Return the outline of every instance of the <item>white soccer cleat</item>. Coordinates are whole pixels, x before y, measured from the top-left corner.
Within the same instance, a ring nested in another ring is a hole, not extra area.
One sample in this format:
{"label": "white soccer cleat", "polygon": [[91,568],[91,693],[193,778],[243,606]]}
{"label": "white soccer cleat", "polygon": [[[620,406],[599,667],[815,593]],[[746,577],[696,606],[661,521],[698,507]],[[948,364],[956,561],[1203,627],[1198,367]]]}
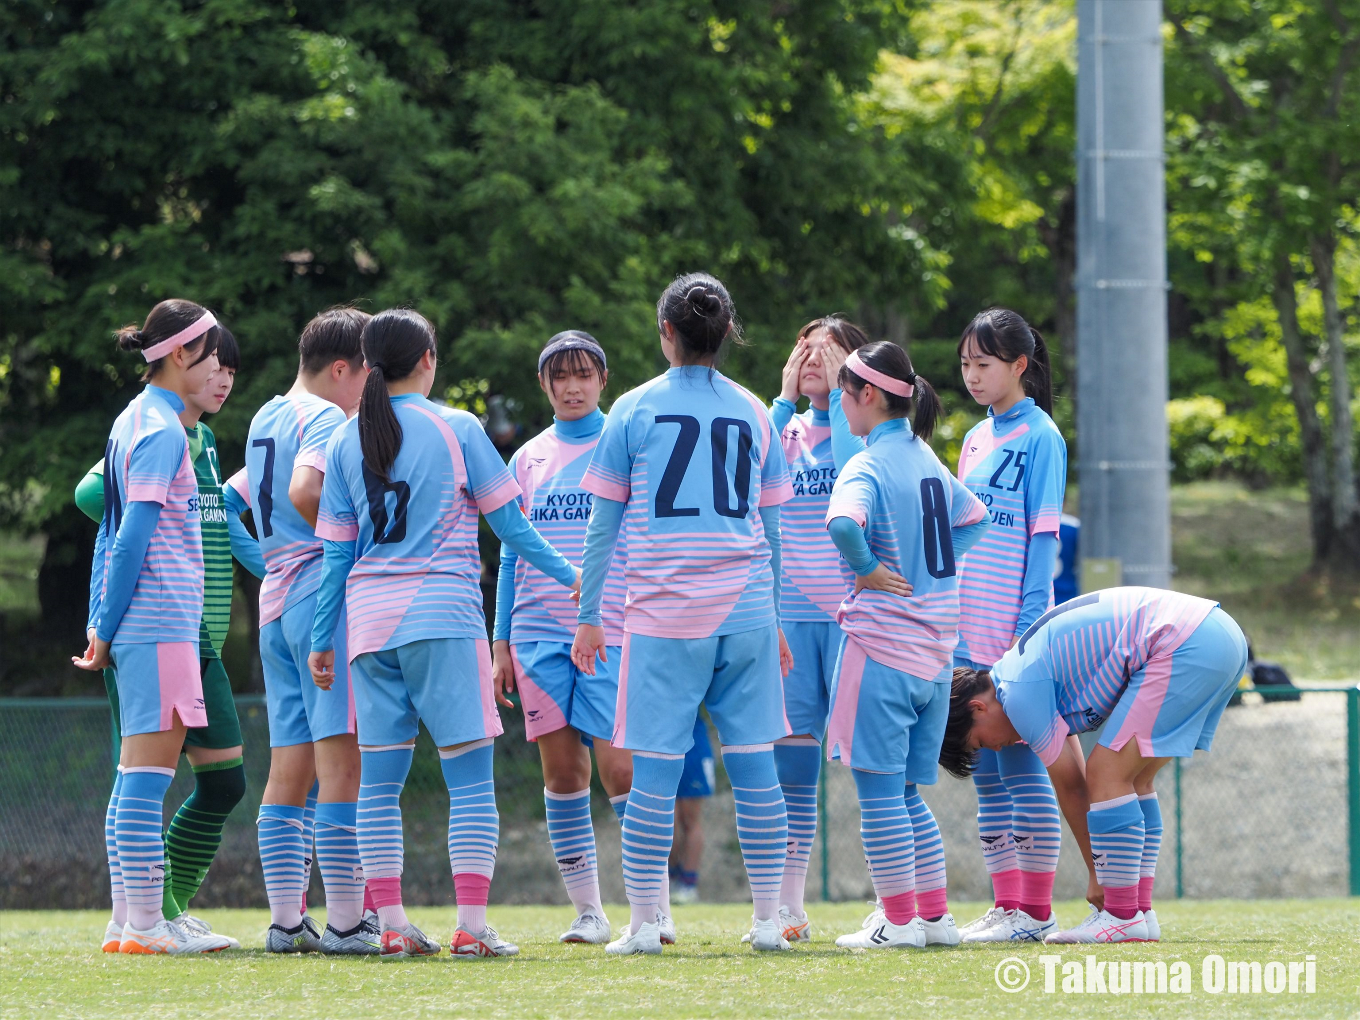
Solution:
{"label": "white soccer cleat", "polygon": [[[186,911],[174,921],[192,931],[202,934],[215,934],[210,924],[201,918],[190,914]],[[230,936],[222,935],[228,942],[231,949],[240,949],[239,941]]]}
{"label": "white soccer cleat", "polygon": [[675,923],[672,916],[658,912],[657,919],[660,940],[663,945],[676,945],[677,937]]}
{"label": "white soccer cleat", "polygon": [[1131,919],[1120,919],[1103,910],[1098,910],[1093,906],[1086,919],[1074,928],[1049,934],[1043,941],[1047,944],[1081,944],[1135,942],[1148,941],[1148,928],[1143,914],[1139,912]]}
{"label": "white soccer cleat", "polygon": [[959,929],[963,943],[973,941],[970,936],[987,930],[999,923],[1008,912],[1001,907],[993,905],[982,917],[978,918]]}
{"label": "white soccer cleat", "polygon": [[347,931],[341,931],[328,923],[321,937],[321,951],[328,955],[344,955],[367,956],[380,954],[382,946],[380,928],[362,919],[355,927]]}
{"label": "white soccer cleat", "polygon": [[799,915],[795,915],[786,907],[781,905],[779,912],[779,921],[782,937],[790,943],[811,942],[811,927],[809,918],[805,912]]}
{"label": "white soccer cleat", "polygon": [[305,919],[295,927],[290,929],[278,924],[271,924],[266,934],[265,952],[278,953],[284,954],[317,952],[321,951],[321,940],[319,934]]}
{"label": "white soccer cleat", "polygon": [[790,951],[790,943],[782,936],[780,923],[772,918],[754,921],[747,940],[753,950],[763,952]]}
{"label": "white soccer cleat", "polygon": [[654,922],[646,922],[640,925],[637,932],[633,933],[630,926],[625,926],[621,937],[606,946],[606,952],[611,955],[659,955],[662,951],[662,945],[659,925]]}
{"label": "white soccer cleat", "polygon": [[609,943],[611,936],[611,930],[607,918],[600,914],[584,913],[575,918],[567,931],[558,937],[561,943],[583,943],[596,945]]}
{"label": "white soccer cleat", "polygon": [[519,946],[500,938],[495,929],[488,925],[480,932],[471,932],[460,925],[456,930],[450,945],[450,951],[453,959],[485,959],[515,956],[519,954]]}
{"label": "white soccer cleat", "polygon": [[1004,913],[1001,919],[990,928],[963,936],[963,941],[971,944],[980,943],[1013,942],[1043,942],[1046,937],[1057,932],[1056,916],[1050,911],[1050,917],[1043,921],[1037,920],[1023,910],[1015,909]]}
{"label": "white soccer cleat", "polygon": [[379,960],[399,960],[411,958],[437,956],[441,950],[440,944],[427,936],[413,924],[409,923],[401,927],[391,926],[383,928],[380,938]]}
{"label": "white soccer cleat", "polygon": [[211,933],[201,934],[190,930],[172,921],[162,919],[153,928],[146,930],[136,930],[129,924],[124,927],[119,952],[130,954],[158,954],[181,955],[200,953],[218,952],[229,948],[229,940]]}
{"label": "white soccer cleat", "polygon": [[1148,930],[1147,941],[1154,942],[1160,941],[1160,926],[1154,910],[1150,908],[1142,913]]}
{"label": "white soccer cleat", "polygon": [[957,928],[952,914],[947,912],[934,921],[921,918],[926,938],[926,945],[934,945],[957,946],[960,941],[960,934]]}
{"label": "white soccer cleat", "polygon": [[850,949],[874,949],[923,948],[926,944],[926,934],[923,920],[919,917],[913,917],[908,923],[900,925],[890,922],[885,917],[877,926],[862,928],[856,932],[841,936],[835,940],[838,947]]}
{"label": "white soccer cleat", "polygon": [[881,901],[875,901],[874,909],[866,916],[861,925],[861,929],[867,929],[879,926],[885,921],[886,915]]}
{"label": "white soccer cleat", "polygon": [[110,919],[107,924],[102,943],[102,951],[106,953],[116,953],[120,951],[124,926]]}

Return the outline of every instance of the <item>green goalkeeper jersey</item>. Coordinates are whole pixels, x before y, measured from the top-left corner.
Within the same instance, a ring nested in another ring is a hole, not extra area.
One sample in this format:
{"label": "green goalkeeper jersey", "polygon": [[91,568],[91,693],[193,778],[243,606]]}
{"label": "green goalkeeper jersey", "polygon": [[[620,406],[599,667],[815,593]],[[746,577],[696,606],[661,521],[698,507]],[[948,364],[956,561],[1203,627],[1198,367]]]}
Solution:
{"label": "green goalkeeper jersey", "polygon": [[[193,428],[186,430],[198,488],[204,569],[204,604],[200,627],[200,657],[219,658],[229,629],[233,584],[233,566],[226,506],[222,491],[222,481],[215,436],[206,424],[201,422]],[[97,521],[102,519],[104,507],[103,478],[104,465],[101,461],[92,467],[76,489],[76,505],[88,516]]]}

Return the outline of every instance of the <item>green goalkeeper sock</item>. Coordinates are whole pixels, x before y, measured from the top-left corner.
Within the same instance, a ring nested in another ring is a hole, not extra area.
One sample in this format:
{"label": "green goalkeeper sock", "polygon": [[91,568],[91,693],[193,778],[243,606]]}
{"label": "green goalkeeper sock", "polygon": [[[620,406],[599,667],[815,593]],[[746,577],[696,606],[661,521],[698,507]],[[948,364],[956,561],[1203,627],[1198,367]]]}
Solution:
{"label": "green goalkeeper sock", "polygon": [[166,917],[173,918],[184,912],[201,885],[221,843],[224,826],[231,811],[245,794],[246,784],[243,758],[237,757],[229,760],[194,766],[195,788],[172,819],[165,836],[166,870],[163,907]]}

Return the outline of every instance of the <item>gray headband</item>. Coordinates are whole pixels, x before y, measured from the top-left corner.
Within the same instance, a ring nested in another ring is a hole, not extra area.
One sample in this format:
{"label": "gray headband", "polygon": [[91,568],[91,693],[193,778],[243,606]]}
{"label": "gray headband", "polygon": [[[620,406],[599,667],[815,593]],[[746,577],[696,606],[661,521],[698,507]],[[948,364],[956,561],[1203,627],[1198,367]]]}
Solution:
{"label": "gray headband", "polygon": [[586,351],[598,359],[602,367],[607,370],[607,360],[604,350],[596,340],[588,334],[581,331],[572,330],[559,333],[552,337],[541,353],[538,360],[538,372],[541,374],[547,361],[552,357],[565,351],[576,350]]}

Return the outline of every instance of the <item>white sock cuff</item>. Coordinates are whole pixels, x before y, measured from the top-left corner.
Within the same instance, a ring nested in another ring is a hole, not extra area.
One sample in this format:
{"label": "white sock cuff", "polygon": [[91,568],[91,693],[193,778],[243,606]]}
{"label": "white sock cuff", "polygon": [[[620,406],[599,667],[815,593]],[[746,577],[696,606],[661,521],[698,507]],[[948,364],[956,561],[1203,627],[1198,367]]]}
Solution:
{"label": "white sock cuff", "polygon": [[745,753],[759,753],[773,750],[774,742],[769,743],[742,745],[722,745],[721,750],[722,755]]}
{"label": "white sock cuff", "polygon": [[1106,810],[1119,807],[1137,800],[1138,796],[1134,794],[1123,795],[1123,796],[1104,801],[1090,803],[1090,811]]}
{"label": "white sock cuff", "polygon": [[1138,801],[1158,800],[1158,795],[1155,791],[1148,794],[1137,795]]}
{"label": "white sock cuff", "polygon": [[121,769],[125,775],[141,773],[156,774],[169,777],[173,779],[175,775],[175,769],[169,768],[150,766],[129,766]]}
{"label": "white sock cuff", "polygon": [[634,750],[632,756],[662,760],[683,760],[686,755],[680,754],[670,754],[658,752],[640,751]]}
{"label": "white sock cuff", "polygon": [[608,798],[611,805],[621,803],[626,803],[629,795],[625,793],[617,796]]}
{"label": "white sock cuff", "polygon": [[822,742],[813,737],[784,737],[774,741],[774,746],[805,746],[820,747]]}
{"label": "white sock cuff", "polygon": [[124,765],[118,764],[116,767],[116,771],[121,774],[125,771]]}
{"label": "white sock cuff", "polygon": [[588,786],[582,790],[572,793],[555,793],[549,790],[545,786],[544,791],[545,799],[559,801],[565,801],[576,800],[583,796],[588,796],[590,792],[590,788]]}
{"label": "white sock cuff", "polygon": [[441,759],[448,760],[490,746],[494,743],[494,738],[483,738],[452,749],[440,749],[439,754]]}
{"label": "white sock cuff", "polygon": [[412,741],[413,742],[392,745],[370,746],[360,746],[359,751],[368,753],[405,750],[413,750],[416,742]]}

